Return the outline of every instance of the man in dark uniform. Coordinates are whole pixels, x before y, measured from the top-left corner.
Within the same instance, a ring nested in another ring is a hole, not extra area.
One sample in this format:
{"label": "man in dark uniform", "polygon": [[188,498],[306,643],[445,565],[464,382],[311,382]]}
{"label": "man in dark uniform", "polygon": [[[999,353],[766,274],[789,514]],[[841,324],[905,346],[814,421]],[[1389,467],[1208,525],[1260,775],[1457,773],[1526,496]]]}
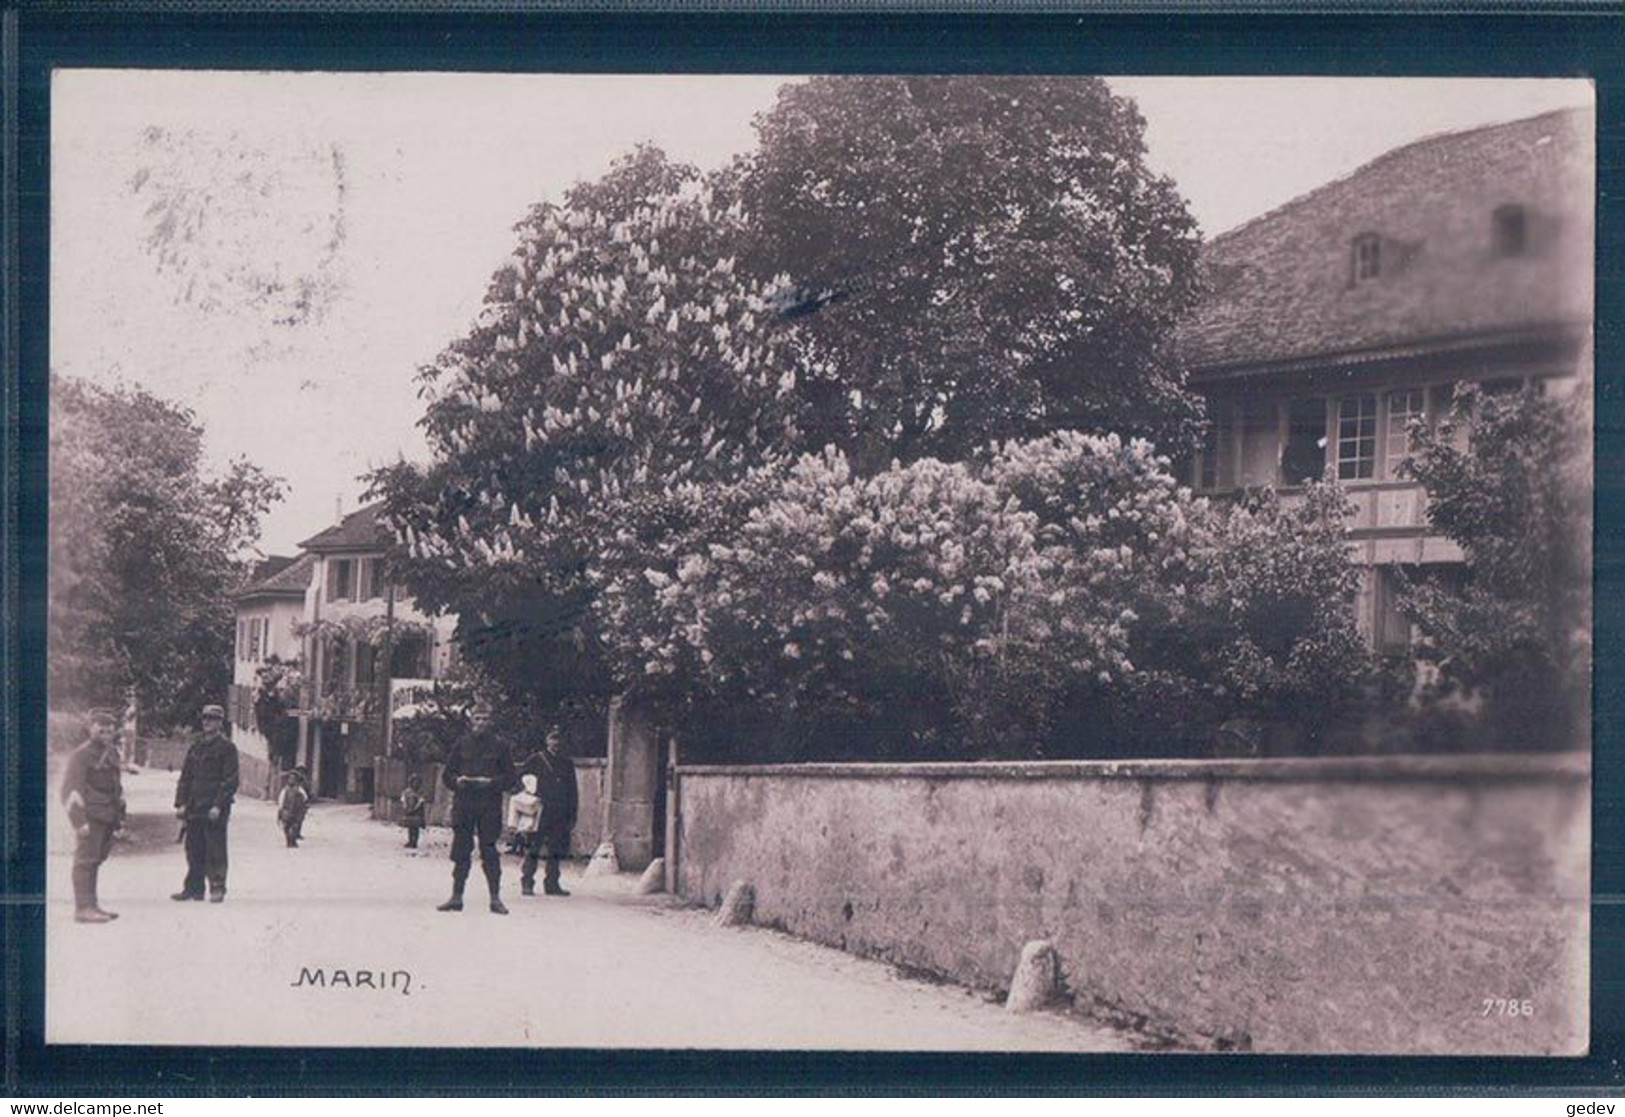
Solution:
{"label": "man in dark uniform", "polygon": [[202,732],[194,741],[185,758],[175,795],[176,817],[183,819],[187,873],[182,890],[171,897],[176,901],[203,900],[206,880],[210,902],[224,901],[227,869],[227,829],[231,808],[239,782],[239,763],[236,748],[223,734],[224,712],[219,705],[206,705],[201,712]]}
{"label": "man in dark uniform", "polygon": [[481,701],[472,714],[472,730],[453,746],[442,773],[442,783],[455,793],[451,810],[453,878],[453,895],[436,910],[462,911],[464,887],[470,872],[474,846],[477,835],[482,868],[489,887],[490,909],[494,914],[509,914],[500,897],[501,864],[497,845],[502,829],[503,796],[520,785],[509,749],[489,727],[489,706]]}
{"label": "man in dark uniform", "polygon": [[545,854],[544,893],[553,896],[569,896],[559,883],[560,858],[569,854],[571,833],[577,817],[578,797],[574,763],[563,753],[561,731],[555,726],[547,730],[544,750],[533,754],[525,763],[521,774],[535,775],[537,796],[540,802],[540,818],[537,830],[530,835],[522,870],[522,895],[533,896],[537,862]]}
{"label": "man in dark uniform", "polygon": [[72,875],[77,923],[107,923],[118,916],[99,907],[97,885],[100,866],[109,856],[114,833],[122,826],[126,811],[121,782],[122,763],[116,730],[117,717],[113,711],[103,709],[92,712],[89,741],[70,756],[59,793],[76,835]]}

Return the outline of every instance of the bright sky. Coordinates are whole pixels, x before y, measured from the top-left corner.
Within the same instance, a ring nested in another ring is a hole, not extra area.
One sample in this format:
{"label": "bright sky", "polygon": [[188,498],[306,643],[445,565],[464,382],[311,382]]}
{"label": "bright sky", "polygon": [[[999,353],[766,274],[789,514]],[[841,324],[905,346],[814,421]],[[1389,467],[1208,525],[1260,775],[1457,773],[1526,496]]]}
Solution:
{"label": "bright sky", "polygon": [[[530,205],[600,172],[638,141],[654,140],[674,157],[711,167],[752,145],[751,117],[770,105],[783,78],[60,71],[53,86],[52,366],[58,371],[106,382],[132,381],[194,408],[207,432],[212,465],[242,454],[289,481],[290,494],[267,520],[263,550],[284,554],[359,502],[358,474],[399,454],[422,455],[413,373],[470,324],[494,268],[513,250],[512,227]],[[1591,102],[1589,83],[1557,80],[1135,78],[1110,79],[1141,104],[1152,166],[1175,179],[1207,234],[1222,232],[1414,138]]]}

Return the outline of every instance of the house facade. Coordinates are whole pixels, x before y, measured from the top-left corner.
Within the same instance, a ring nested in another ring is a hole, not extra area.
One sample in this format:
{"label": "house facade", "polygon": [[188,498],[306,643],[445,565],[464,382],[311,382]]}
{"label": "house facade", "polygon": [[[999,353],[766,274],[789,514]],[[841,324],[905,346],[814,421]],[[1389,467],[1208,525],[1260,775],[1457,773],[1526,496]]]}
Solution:
{"label": "house facade", "polygon": [[1351,533],[1365,575],[1357,609],[1362,630],[1379,650],[1402,650],[1413,635],[1396,607],[1400,567],[1460,565],[1460,548],[1428,530],[1426,494],[1403,470],[1413,421],[1436,424],[1451,413],[1457,385],[1476,382],[1487,391],[1567,390],[1589,359],[1593,300],[1595,113],[1578,109],[1417,141],[1212,240],[1205,255],[1211,294],[1179,336],[1192,387],[1206,396],[1211,423],[1188,479],[1197,490],[1217,495],[1270,486],[1290,498],[1305,482],[1330,475],[1342,482],[1357,510]]}
{"label": "house facade", "polygon": [[355,511],[300,545],[312,566],[303,599],[300,657],[305,677],[299,712],[298,754],[309,771],[317,796],[368,801],[373,797],[374,761],[388,751],[393,712],[431,681],[442,677],[454,659],[455,617],[428,617],[383,574],[382,559],[391,539],[378,522],[376,504]]}
{"label": "house facade", "polygon": [[245,784],[259,790],[269,786],[268,775],[274,763],[271,744],[260,727],[253,708],[261,670],[272,661],[287,663],[299,660],[301,641],[297,630],[304,617],[305,595],[313,563],[309,556],[275,556],[258,565],[248,586],[237,595],[232,684],[227,696],[226,711],[232,739],[243,759]]}

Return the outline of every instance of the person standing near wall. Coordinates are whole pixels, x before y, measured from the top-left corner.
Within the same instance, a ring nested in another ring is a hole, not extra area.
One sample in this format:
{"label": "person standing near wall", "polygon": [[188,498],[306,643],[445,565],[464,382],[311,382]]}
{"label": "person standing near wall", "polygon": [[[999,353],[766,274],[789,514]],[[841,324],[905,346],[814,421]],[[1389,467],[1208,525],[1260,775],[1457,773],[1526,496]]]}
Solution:
{"label": "person standing near wall", "polygon": [[422,793],[420,776],[415,773],[409,776],[406,787],[401,796],[402,824],[408,833],[405,848],[412,849],[418,848],[419,835],[426,823],[427,801]]}
{"label": "person standing near wall", "polygon": [[118,715],[112,710],[101,709],[92,712],[89,741],[70,755],[59,793],[76,835],[72,874],[76,923],[105,923],[117,918],[117,914],[100,908],[98,897],[99,869],[110,853],[114,833],[122,827],[126,811],[121,779],[122,764],[116,727]]}
{"label": "person standing near wall", "polygon": [[453,831],[451,858],[453,865],[453,889],[451,897],[436,908],[440,911],[462,911],[464,888],[471,869],[472,855],[477,837],[482,869],[488,883],[491,913],[505,915],[509,913],[500,896],[501,863],[497,846],[503,826],[502,803],[504,794],[520,786],[508,746],[490,728],[490,706],[482,699],[472,714],[472,730],[452,747],[442,773],[442,784],[454,793],[451,815]]}
{"label": "person standing near wall", "polygon": [[540,819],[536,830],[530,835],[521,875],[522,895],[533,896],[537,863],[545,855],[544,894],[552,896],[566,896],[570,894],[559,884],[560,858],[569,855],[571,835],[578,814],[578,795],[573,761],[563,753],[561,732],[556,725],[547,730],[544,750],[534,754],[525,762],[524,775],[535,777],[537,798],[540,804]]}
{"label": "person standing near wall", "polygon": [[204,899],[204,885],[207,880],[209,901],[218,903],[224,901],[227,869],[227,830],[231,808],[239,783],[239,763],[236,748],[223,734],[224,712],[219,705],[206,705],[201,712],[202,731],[187,752],[177,784],[175,799],[176,816],[183,820],[187,873],[182,890],[170,898],[179,901]]}

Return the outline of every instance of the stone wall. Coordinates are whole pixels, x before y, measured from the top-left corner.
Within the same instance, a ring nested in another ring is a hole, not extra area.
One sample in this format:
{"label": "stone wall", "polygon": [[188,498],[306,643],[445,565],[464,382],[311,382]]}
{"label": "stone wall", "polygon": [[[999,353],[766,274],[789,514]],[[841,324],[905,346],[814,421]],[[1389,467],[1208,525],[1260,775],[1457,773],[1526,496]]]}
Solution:
{"label": "stone wall", "polygon": [[[817,765],[681,768],[677,890],[691,900],[714,905],[736,879],[756,888],[756,920],[823,943],[990,990],[1006,989],[1024,942],[1048,938],[1059,953],[1066,992],[1075,1010],[1137,1026],[1185,1047],[1283,1052],[1577,1054],[1588,1044],[1589,767],[1584,756],[1463,757],[928,765]],[[1532,1015],[1485,1014],[1486,998],[1530,1002]]]}

